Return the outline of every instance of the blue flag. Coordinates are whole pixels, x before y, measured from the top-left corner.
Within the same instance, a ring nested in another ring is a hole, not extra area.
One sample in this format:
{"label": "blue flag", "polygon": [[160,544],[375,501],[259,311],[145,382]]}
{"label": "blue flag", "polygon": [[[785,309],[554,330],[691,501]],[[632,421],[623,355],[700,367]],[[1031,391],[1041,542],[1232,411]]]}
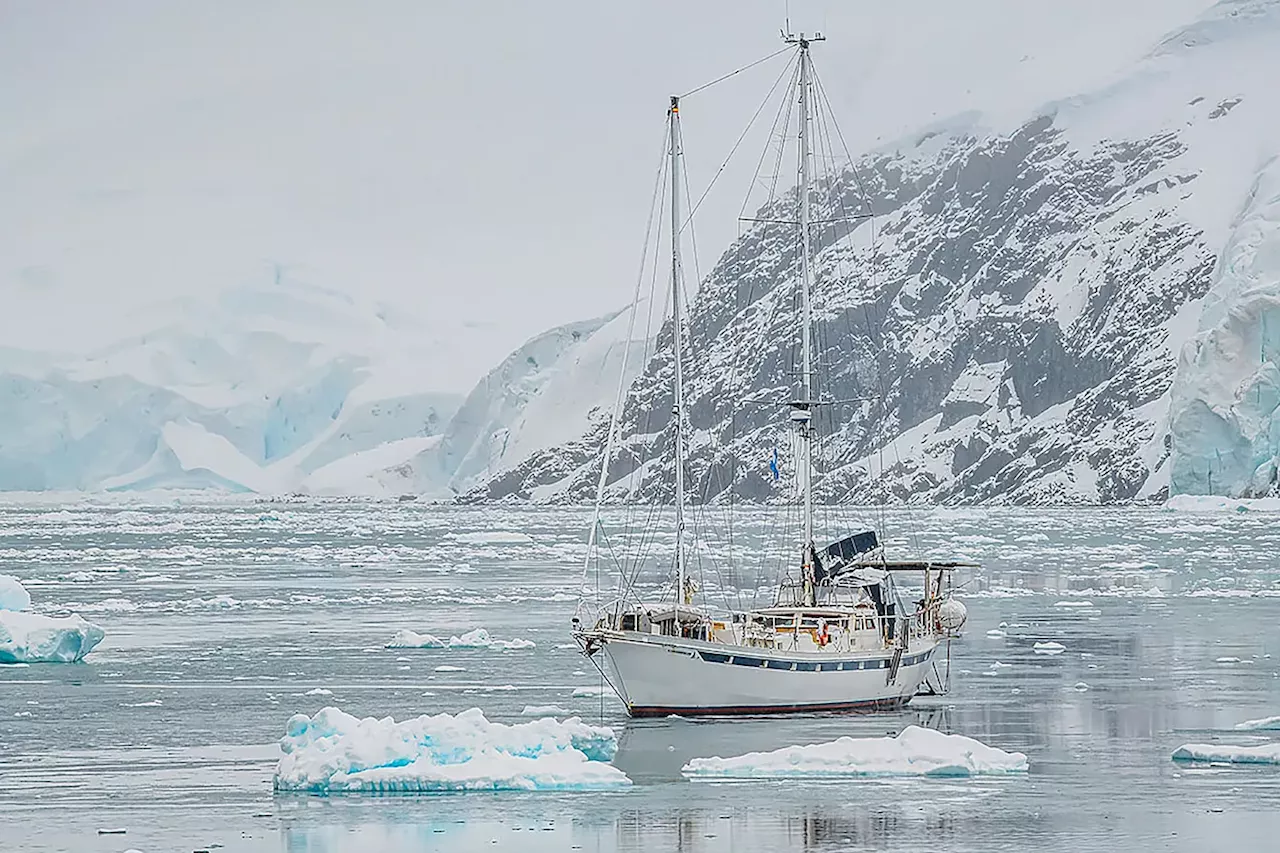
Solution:
{"label": "blue flag", "polygon": [[773,478],[776,482],[780,477],[778,454],[776,446],[773,451],[773,456],[769,463],[769,469],[773,476]]}

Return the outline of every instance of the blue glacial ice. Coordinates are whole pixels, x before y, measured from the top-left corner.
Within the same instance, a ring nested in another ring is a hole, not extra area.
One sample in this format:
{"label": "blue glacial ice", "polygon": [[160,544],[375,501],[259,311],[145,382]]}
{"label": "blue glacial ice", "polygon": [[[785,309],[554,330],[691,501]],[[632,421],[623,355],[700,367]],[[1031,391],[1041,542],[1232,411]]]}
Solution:
{"label": "blue glacial ice", "polygon": [[1249,731],[1262,731],[1273,730],[1280,731],[1280,716],[1272,716],[1263,718],[1247,720],[1233,726],[1236,730]]}
{"label": "blue glacial ice", "polygon": [[575,717],[560,722],[550,718],[509,725],[489,721],[477,707],[459,714],[425,715],[399,722],[389,717],[360,719],[331,706],[310,717],[299,713],[290,719],[280,745],[283,753],[274,776],[275,790],[318,794],[525,790],[605,790],[629,787],[628,777],[609,763],[618,748],[612,729],[587,725]]}
{"label": "blue glacial ice", "polygon": [[0,610],[17,611],[29,610],[31,606],[31,599],[29,594],[17,578],[9,575],[0,575]]}
{"label": "blue glacial ice", "polygon": [[1025,773],[1028,769],[1028,758],[1020,752],[1007,752],[961,735],[952,735],[916,726],[909,726],[895,737],[863,738],[842,737],[832,742],[786,747],[768,752],[757,752],[729,758],[694,758],[682,768],[683,775],[692,779],[745,779],[811,777],[899,776],[933,776],[960,777]]}
{"label": "blue glacial ice", "polygon": [[0,664],[27,663],[67,663],[82,660],[104,637],[104,630],[76,615],[65,617],[52,617],[30,612],[31,598],[18,579],[7,575],[0,575]]}
{"label": "blue glacial ice", "polygon": [[1280,276],[1280,158],[1275,159],[1262,171],[1252,191],[1250,205],[1238,221],[1215,269],[1213,285],[1206,297],[1198,334],[1183,348],[1171,394],[1171,494],[1264,497],[1280,491]]}

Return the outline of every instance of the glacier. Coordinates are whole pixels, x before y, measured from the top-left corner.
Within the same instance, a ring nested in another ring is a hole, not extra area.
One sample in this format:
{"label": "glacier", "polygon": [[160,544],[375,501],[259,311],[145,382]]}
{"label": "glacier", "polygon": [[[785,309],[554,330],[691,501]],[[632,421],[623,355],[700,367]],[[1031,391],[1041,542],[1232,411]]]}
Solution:
{"label": "glacier", "polygon": [[961,735],[948,734],[916,726],[908,726],[895,737],[867,738],[844,737],[825,743],[786,747],[768,752],[757,752],[729,758],[694,758],[682,768],[682,773],[690,779],[755,779],[811,777],[898,776],[929,776],[960,777],[1027,773],[1029,760],[1022,752],[1007,752]]}
{"label": "glacier", "polygon": [[19,580],[12,576],[0,575],[0,663],[68,663],[80,661],[100,643],[106,634],[101,628],[77,615],[54,617],[30,612],[31,598]]}
{"label": "glacier", "polygon": [[456,715],[444,713],[397,722],[390,718],[358,718],[330,706],[311,716],[293,715],[280,742],[282,754],[273,778],[276,791],[320,794],[522,790],[591,791],[621,789],[631,785],[626,775],[610,764],[618,745],[612,729],[587,725],[575,717],[560,722],[549,718],[509,725],[488,721],[480,709],[474,708]]}

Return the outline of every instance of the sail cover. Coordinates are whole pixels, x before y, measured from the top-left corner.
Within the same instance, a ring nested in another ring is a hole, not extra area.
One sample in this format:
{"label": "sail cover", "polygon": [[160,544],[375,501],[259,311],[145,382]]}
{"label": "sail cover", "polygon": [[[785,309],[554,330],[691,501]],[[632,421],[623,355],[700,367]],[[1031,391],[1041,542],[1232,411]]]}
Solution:
{"label": "sail cover", "polygon": [[873,531],[864,531],[847,537],[827,546],[815,554],[815,580],[820,581],[825,578],[836,576],[845,568],[856,561],[858,556],[875,550],[879,545],[877,534]]}

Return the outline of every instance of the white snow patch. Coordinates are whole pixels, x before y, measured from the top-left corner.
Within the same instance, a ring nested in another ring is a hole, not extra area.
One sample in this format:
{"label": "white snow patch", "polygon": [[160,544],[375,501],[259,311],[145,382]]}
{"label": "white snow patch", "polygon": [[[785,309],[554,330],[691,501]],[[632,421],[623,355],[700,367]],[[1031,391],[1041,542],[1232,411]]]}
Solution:
{"label": "white snow patch", "polygon": [[627,787],[631,780],[609,763],[617,749],[616,737],[610,728],[589,726],[576,717],[562,722],[546,719],[511,725],[488,722],[480,708],[457,714],[424,715],[398,723],[390,717],[361,719],[329,706],[311,717],[299,713],[290,719],[280,744],[283,754],[275,772],[274,787],[279,791],[364,793],[499,790],[600,790]]}
{"label": "white snow patch", "polygon": [[757,752],[731,758],[694,758],[681,769],[689,778],[760,778],[878,776],[961,776],[1020,773],[1028,771],[1028,758],[1019,752],[1006,752],[961,735],[950,735],[917,726],[909,726],[895,737],[869,738],[844,737],[825,743],[787,747],[769,752]]}

